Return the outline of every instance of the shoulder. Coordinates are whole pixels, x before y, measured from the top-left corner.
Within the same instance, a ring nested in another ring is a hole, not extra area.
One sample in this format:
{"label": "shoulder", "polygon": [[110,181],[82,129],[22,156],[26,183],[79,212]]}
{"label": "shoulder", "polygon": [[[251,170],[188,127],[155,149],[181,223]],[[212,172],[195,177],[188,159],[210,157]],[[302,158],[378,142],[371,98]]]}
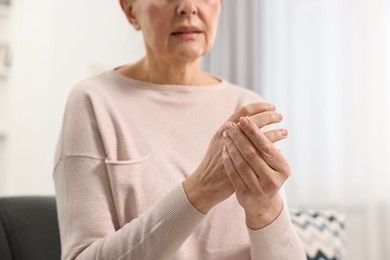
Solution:
{"label": "shoulder", "polygon": [[111,102],[111,100],[116,100],[122,96],[126,94],[132,94],[129,87],[129,84],[125,82],[119,78],[111,71],[107,71],[85,79],[77,83],[71,90],[68,96],[68,105],[76,105],[81,103],[91,105],[103,105]]}
{"label": "shoulder", "polygon": [[102,110],[106,105],[109,101],[111,95],[108,93],[113,91],[111,87],[115,85],[112,81],[109,76],[109,72],[105,72],[100,74],[87,78],[79,82],[73,86],[70,91],[67,98],[65,108],[65,119],[71,122],[75,121],[77,118],[80,122],[83,121],[87,121],[94,118],[98,112]]}
{"label": "shoulder", "polygon": [[88,78],[76,84],[69,93],[63,117],[62,128],[59,142],[58,143],[56,155],[57,162],[62,155],[67,155],[86,156],[92,158],[105,158],[105,153],[104,146],[102,142],[98,118],[100,111],[104,110],[104,103],[99,100],[102,100],[101,88],[105,85],[104,83],[104,74]]}
{"label": "shoulder", "polygon": [[85,96],[96,95],[109,85],[113,80],[109,78],[109,72],[103,72],[103,73],[87,78],[77,83],[71,90],[69,97],[72,98],[76,97]]}

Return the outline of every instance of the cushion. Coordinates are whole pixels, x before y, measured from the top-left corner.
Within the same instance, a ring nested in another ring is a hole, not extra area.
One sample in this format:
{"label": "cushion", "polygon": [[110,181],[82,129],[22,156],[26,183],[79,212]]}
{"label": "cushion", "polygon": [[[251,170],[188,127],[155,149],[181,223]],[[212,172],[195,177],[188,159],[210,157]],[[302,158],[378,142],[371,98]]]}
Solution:
{"label": "cushion", "polygon": [[295,209],[293,208],[290,210],[292,221],[304,245],[308,260],[339,260],[346,259],[346,245],[345,222],[345,218],[344,214],[336,210],[325,210],[303,209]]}

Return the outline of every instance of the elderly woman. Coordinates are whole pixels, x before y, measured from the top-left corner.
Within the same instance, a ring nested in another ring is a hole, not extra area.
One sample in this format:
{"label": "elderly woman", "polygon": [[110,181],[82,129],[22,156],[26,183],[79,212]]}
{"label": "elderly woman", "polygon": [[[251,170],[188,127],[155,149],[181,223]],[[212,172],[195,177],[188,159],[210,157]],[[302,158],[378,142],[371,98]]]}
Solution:
{"label": "elderly woman", "polygon": [[254,93],[201,70],[201,57],[210,51],[215,38],[222,0],[119,0],[122,8],[132,26],[143,33],[147,55],[137,63],[116,68],[79,83],[70,94],[57,150],[54,172],[62,246],[62,259],[141,259],[160,260],[165,259],[188,260],[305,259],[303,248],[290,220],[287,207],[279,190],[290,173],[288,163],[273,143],[286,137],[288,131],[281,129],[271,130],[268,125],[282,121],[282,117],[272,105],[265,103]]}

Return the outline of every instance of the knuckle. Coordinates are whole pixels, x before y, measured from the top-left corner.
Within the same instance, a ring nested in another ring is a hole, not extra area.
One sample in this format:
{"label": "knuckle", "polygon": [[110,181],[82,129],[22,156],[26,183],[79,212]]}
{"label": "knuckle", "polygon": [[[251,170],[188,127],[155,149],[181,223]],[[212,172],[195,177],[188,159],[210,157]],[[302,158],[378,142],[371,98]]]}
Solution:
{"label": "knuckle", "polygon": [[237,144],[241,142],[242,138],[239,132],[235,129],[230,132],[226,134],[231,138],[227,138],[226,141],[226,142],[231,143]]}
{"label": "knuckle", "polygon": [[240,108],[240,114],[243,115],[249,115],[250,114],[250,110],[248,106],[244,106]]}
{"label": "knuckle", "polygon": [[232,139],[237,139],[237,141],[240,141],[241,138],[240,131],[238,131],[238,127],[234,126],[228,134]]}
{"label": "knuckle", "polygon": [[226,172],[226,173],[230,178],[235,179],[236,175],[235,171],[231,169],[227,171]]}
{"label": "knuckle", "polygon": [[291,174],[291,170],[288,164],[285,164],[281,166],[281,172],[285,178],[288,178]]}
{"label": "knuckle", "polygon": [[257,158],[258,154],[256,150],[252,147],[249,147],[245,153],[244,154],[245,158],[249,159],[247,160],[252,160],[256,158]]}
{"label": "knuckle", "polygon": [[271,120],[271,122],[275,120],[276,118],[276,112],[268,112],[268,118],[270,122]]}
{"label": "knuckle", "polygon": [[262,147],[263,152],[267,154],[270,154],[272,150],[272,144],[264,144]]}
{"label": "knuckle", "polygon": [[277,132],[273,131],[273,132],[267,135],[266,135],[268,140],[273,143],[281,139],[279,135],[278,136]]}
{"label": "knuckle", "polygon": [[[254,136],[256,135],[256,131],[259,129],[251,124],[249,124],[248,127],[245,128],[245,133],[250,136]],[[255,124],[257,123],[255,122],[254,122]]]}
{"label": "knuckle", "polygon": [[279,189],[280,187],[280,183],[275,179],[271,179],[268,185],[270,190],[273,191],[275,191]]}
{"label": "knuckle", "polygon": [[252,192],[252,191],[247,188],[243,188],[245,189],[241,190],[241,192],[240,192],[242,196],[247,197],[251,196]]}
{"label": "knuckle", "polygon": [[259,187],[257,188],[253,191],[255,196],[260,199],[265,197],[265,192]]}
{"label": "knuckle", "polygon": [[245,172],[247,170],[247,166],[245,162],[242,160],[240,160],[237,164],[236,169],[237,167],[237,171],[241,172]]}
{"label": "knuckle", "polygon": [[275,112],[271,112],[270,115],[270,119],[272,122],[276,122],[280,121],[281,118],[280,117],[281,115],[279,113]]}

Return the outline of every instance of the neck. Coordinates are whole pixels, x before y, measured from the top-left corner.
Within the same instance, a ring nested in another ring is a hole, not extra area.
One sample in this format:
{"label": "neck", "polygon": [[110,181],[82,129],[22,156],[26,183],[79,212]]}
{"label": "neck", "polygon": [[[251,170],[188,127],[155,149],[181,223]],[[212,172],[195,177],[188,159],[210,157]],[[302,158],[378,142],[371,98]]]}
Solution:
{"label": "neck", "polygon": [[201,60],[199,59],[193,62],[188,62],[180,61],[172,63],[161,61],[155,62],[155,60],[149,57],[146,57],[132,65],[124,67],[118,71],[121,73],[132,78],[142,81],[159,84],[176,85],[209,85],[218,83],[218,80],[207,74],[201,71]]}

